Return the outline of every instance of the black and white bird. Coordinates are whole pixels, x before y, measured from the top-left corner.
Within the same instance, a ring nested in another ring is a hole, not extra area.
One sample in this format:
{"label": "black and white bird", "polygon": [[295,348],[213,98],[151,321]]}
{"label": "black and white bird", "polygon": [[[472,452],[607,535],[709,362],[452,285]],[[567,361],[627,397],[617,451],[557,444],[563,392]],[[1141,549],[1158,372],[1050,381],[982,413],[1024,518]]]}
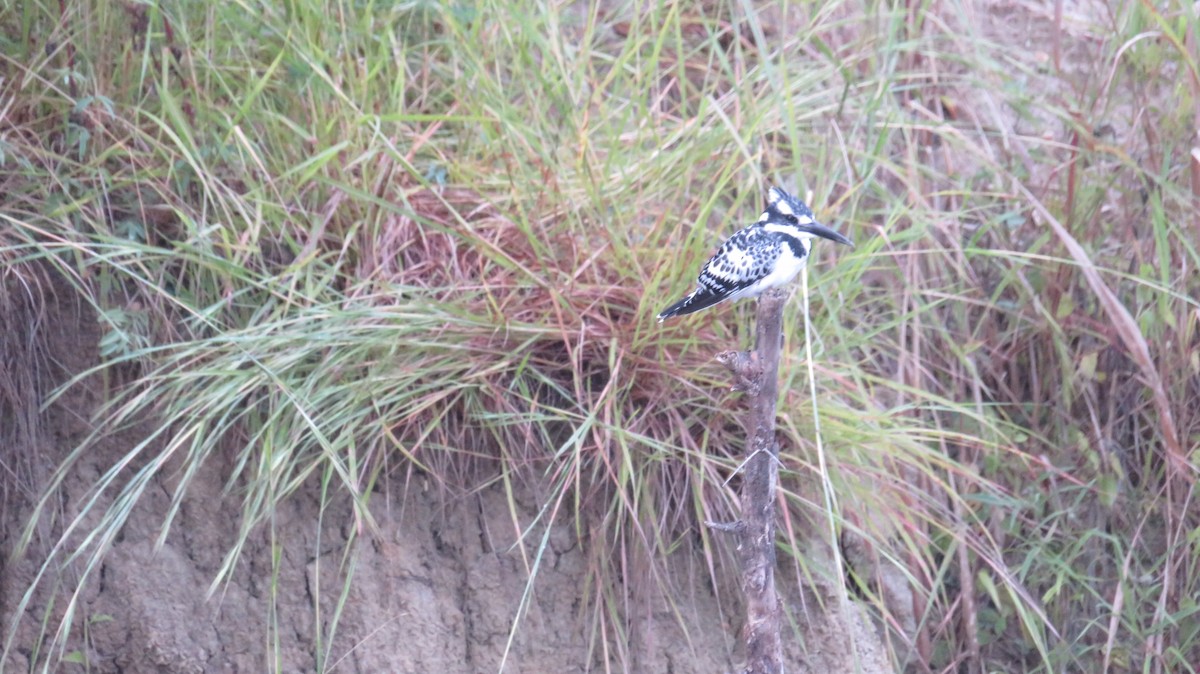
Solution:
{"label": "black and white bird", "polygon": [[698,278],[698,287],[690,294],[657,315],[660,322],[667,318],[692,313],[724,301],[757,296],[768,289],[784,285],[792,281],[805,266],[814,238],[819,237],[852,246],[851,240],[817,222],[808,206],[778,187],[769,189],[765,210],[756,222],[732,235],[705,264]]}

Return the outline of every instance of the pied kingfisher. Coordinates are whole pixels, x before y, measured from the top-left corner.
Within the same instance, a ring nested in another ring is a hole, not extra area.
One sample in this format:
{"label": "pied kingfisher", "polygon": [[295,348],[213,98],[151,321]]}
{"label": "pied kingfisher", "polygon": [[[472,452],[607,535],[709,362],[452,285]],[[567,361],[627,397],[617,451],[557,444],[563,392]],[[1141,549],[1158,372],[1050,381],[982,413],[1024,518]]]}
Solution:
{"label": "pied kingfisher", "polygon": [[765,211],[755,223],[739,231],[727,240],[701,270],[696,290],[658,315],[658,320],[698,311],[724,301],[759,296],[763,291],[789,283],[805,266],[813,238],[820,237],[853,246],[849,239],[817,222],[807,205],[778,187],[769,189]]}

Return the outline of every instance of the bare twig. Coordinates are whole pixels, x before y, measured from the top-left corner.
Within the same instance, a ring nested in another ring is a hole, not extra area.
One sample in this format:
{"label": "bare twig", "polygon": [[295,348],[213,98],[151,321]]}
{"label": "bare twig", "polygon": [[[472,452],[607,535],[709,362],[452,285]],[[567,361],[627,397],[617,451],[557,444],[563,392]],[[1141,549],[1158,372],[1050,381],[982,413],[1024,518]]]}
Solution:
{"label": "bare twig", "polygon": [[716,360],[727,367],[734,375],[735,383],[731,390],[747,392],[751,397],[758,395],[761,389],[762,377],[761,363],[757,357],[756,352],[732,351],[717,353]]}
{"label": "bare twig", "polygon": [[735,378],[735,388],[746,391],[750,397],[746,427],[751,439],[747,444],[743,478],[740,491],[741,515],[739,521],[731,524],[707,523],[711,528],[736,534],[738,540],[737,551],[742,573],[742,583],[747,603],[747,621],[743,632],[747,653],[743,674],[776,674],[782,672],[781,619],[774,578],[775,560],[775,506],[778,477],[778,446],[775,435],[775,421],[778,396],[778,374],[782,333],[782,313],[787,297],[786,290],[771,289],[759,297],[757,311],[756,349],[752,352],[724,352],[717,359],[729,368]]}

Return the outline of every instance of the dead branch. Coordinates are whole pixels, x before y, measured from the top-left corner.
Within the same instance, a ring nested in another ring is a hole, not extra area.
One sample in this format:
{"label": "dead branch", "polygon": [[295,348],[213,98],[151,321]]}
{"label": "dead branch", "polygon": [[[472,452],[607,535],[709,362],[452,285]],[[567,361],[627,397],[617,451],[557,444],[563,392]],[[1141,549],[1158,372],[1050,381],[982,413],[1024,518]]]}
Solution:
{"label": "dead branch", "polygon": [[746,648],[746,662],[742,674],[778,674],[782,672],[781,617],[774,576],[775,562],[775,505],[778,480],[778,445],[775,434],[775,423],[778,394],[778,375],[782,334],[782,313],[788,295],[786,290],[771,289],[758,298],[755,351],[751,352],[724,352],[716,358],[733,373],[736,390],[746,391],[750,399],[745,425],[750,438],[746,446],[740,495],[741,518],[733,524],[705,523],[713,529],[734,533],[737,537],[737,552],[742,574],[742,584],[747,604],[747,621],[743,632]]}

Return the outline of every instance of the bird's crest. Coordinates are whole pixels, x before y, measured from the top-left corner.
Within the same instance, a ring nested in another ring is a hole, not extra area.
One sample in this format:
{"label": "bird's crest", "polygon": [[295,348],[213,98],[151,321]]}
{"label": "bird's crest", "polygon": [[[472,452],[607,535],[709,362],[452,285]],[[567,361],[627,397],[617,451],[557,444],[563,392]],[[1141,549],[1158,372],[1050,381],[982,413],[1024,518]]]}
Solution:
{"label": "bird's crest", "polygon": [[773,186],[768,191],[765,210],[760,221],[774,220],[781,223],[806,224],[813,222],[814,218],[812,212],[807,205],[780,188]]}

